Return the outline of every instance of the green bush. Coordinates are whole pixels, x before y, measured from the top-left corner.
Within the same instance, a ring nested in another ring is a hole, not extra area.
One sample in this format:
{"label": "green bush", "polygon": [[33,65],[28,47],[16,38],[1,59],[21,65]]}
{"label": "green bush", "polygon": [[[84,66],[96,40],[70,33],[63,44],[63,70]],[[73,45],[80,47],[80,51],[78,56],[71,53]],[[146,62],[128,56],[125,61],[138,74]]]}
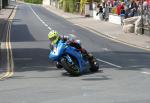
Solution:
{"label": "green bush", "polygon": [[44,0],[24,0],[25,2],[37,4],[42,4],[42,1]]}

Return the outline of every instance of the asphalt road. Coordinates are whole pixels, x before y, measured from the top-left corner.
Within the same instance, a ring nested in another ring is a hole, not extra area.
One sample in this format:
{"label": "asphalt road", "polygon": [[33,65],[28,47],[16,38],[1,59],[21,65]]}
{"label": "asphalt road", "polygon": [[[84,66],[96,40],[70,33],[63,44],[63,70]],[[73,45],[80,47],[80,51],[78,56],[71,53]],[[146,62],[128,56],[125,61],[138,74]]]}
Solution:
{"label": "asphalt road", "polygon": [[[35,5],[23,4],[19,4],[17,10],[16,14],[13,21],[10,35],[11,47],[14,65],[14,74],[12,78],[6,79],[0,82],[0,103],[150,103],[150,87],[149,89],[150,81],[150,53],[143,50],[138,49],[121,44],[118,43],[99,36],[89,31],[77,26],[54,14],[48,11],[44,8],[40,6]],[[105,71],[102,73],[98,72],[77,77],[71,77],[63,70],[56,69],[54,63],[48,60],[48,55],[49,51],[48,44],[47,35],[51,28],[61,33],[66,35],[70,33],[75,33],[82,42],[83,47],[87,49],[90,52],[94,54],[99,61],[101,68]],[[2,49],[3,58],[7,59],[6,58],[7,49]],[[3,64],[6,64],[5,59]]]}

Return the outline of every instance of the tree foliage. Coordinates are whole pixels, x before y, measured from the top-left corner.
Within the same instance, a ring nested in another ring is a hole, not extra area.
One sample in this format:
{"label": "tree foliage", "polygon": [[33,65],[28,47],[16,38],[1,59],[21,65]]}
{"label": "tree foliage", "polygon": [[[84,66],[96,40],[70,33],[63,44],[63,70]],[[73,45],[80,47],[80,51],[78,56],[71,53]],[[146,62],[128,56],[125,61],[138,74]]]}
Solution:
{"label": "tree foliage", "polygon": [[72,12],[72,14],[75,10],[75,0],[61,0],[63,8],[64,11],[67,12]]}
{"label": "tree foliage", "polygon": [[44,0],[24,0],[25,2],[37,4],[42,4],[42,1]]}
{"label": "tree foliage", "polygon": [[74,12],[76,8],[76,2],[77,2],[81,3],[79,4],[80,6],[79,5],[80,9],[80,13],[83,14],[84,14],[85,8],[85,4],[89,4],[93,2],[99,2],[102,0],[59,0],[59,4],[60,8],[61,8],[66,12]]}

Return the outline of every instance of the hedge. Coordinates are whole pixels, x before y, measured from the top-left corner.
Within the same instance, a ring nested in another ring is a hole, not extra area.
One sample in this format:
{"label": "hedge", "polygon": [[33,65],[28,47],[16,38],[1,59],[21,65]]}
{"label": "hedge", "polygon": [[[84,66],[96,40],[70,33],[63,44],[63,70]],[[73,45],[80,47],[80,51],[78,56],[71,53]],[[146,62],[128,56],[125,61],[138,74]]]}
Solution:
{"label": "hedge", "polygon": [[24,0],[25,2],[37,4],[42,4],[42,1],[44,0]]}

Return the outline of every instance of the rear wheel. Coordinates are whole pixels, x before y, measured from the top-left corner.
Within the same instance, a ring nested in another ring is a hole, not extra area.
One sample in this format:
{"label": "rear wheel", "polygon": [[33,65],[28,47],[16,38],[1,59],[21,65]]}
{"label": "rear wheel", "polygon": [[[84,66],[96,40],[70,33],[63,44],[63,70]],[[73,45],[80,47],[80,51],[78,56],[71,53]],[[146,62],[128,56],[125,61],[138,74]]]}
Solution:
{"label": "rear wheel", "polygon": [[73,59],[71,60],[75,63],[72,64],[68,62],[67,62],[66,58],[62,58],[61,60],[61,64],[62,64],[65,70],[73,76],[79,76],[80,74],[80,70],[78,65],[75,59]]}

